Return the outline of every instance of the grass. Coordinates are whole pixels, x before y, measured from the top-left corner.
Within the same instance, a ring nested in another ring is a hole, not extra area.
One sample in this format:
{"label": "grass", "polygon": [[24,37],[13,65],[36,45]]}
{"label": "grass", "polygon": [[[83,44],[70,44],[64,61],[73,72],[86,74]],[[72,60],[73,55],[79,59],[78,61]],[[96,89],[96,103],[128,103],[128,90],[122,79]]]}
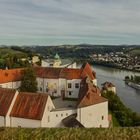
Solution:
{"label": "grass", "polygon": [[113,127],[120,127],[120,125],[115,116],[113,112],[109,111],[109,114],[113,115],[112,116],[112,122],[113,124],[112,123]]}
{"label": "grass", "polygon": [[52,128],[48,129],[42,128],[33,129],[15,128],[0,128],[0,140],[139,140],[140,138],[140,127],[124,128],[120,127],[117,127],[113,128],[106,129],[102,128],[93,128],[89,129],[81,128]]}

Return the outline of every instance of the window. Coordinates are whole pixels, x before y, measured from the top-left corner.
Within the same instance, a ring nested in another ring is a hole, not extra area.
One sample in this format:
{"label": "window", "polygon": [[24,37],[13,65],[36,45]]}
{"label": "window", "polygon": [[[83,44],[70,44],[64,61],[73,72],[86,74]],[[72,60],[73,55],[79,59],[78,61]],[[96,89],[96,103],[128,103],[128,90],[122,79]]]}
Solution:
{"label": "window", "polygon": [[104,120],[104,116],[102,116],[102,120]]}
{"label": "window", "polygon": [[58,117],[58,114],[56,114],[56,117]]}
{"label": "window", "polygon": [[63,117],[63,114],[61,114],[61,117]]}
{"label": "window", "polygon": [[79,83],[75,83],[75,88],[79,88]]}
{"label": "window", "polygon": [[69,95],[72,95],[72,93],[73,92],[69,91]]}
{"label": "window", "polygon": [[72,87],[71,83],[68,83],[68,88],[72,88]]}
{"label": "window", "polygon": [[68,113],[66,113],[66,116],[68,116]]}

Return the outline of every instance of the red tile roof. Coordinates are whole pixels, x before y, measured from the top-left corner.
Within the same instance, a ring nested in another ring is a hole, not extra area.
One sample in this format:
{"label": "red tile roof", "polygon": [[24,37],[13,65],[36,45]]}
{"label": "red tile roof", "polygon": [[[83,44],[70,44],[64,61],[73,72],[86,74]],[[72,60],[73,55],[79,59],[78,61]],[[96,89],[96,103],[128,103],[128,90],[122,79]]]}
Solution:
{"label": "red tile roof", "polygon": [[[70,80],[73,79],[82,79],[87,76],[89,76],[91,80],[95,79],[95,73],[93,73],[91,68],[89,64],[88,63],[84,64],[81,68],[82,69],[63,68],[54,68],[48,67],[44,68],[44,67],[35,66],[33,67],[36,75],[38,77],[51,79],[55,79],[62,78]],[[0,83],[5,83],[15,81],[19,81],[21,80],[22,74],[23,69],[11,69],[9,70],[0,70]]]}
{"label": "red tile roof", "polygon": [[14,105],[11,112],[10,116],[15,117],[17,117],[29,119],[41,120],[42,119],[45,108],[47,102],[48,96],[47,94],[37,93],[20,92],[18,95]]}
{"label": "red tile roof", "polygon": [[12,89],[6,89],[0,88],[0,116],[6,116],[7,113],[13,99],[16,91]]}
{"label": "red tile roof", "polygon": [[42,77],[46,78],[55,79],[62,78],[70,80],[73,79],[82,79],[87,76],[89,76],[92,80],[95,79],[95,75],[94,77],[95,74],[93,73],[91,68],[89,64],[87,63],[83,65],[81,69],[65,68],[55,68],[45,67],[47,68],[41,67],[34,67],[35,72],[38,77]]}
{"label": "red tile roof", "polygon": [[4,70],[0,69],[0,83],[5,83],[15,81],[20,81],[21,79],[21,72],[23,69],[18,68],[16,69],[9,69],[11,70],[7,69],[9,70]]}
{"label": "red tile roof", "polygon": [[96,104],[100,103],[105,102],[108,100],[104,98],[105,97],[100,96],[100,90],[97,86],[93,85],[89,77],[84,78],[82,81],[81,81],[79,93],[79,98],[77,99],[79,99],[78,103],[78,107],[83,107]]}

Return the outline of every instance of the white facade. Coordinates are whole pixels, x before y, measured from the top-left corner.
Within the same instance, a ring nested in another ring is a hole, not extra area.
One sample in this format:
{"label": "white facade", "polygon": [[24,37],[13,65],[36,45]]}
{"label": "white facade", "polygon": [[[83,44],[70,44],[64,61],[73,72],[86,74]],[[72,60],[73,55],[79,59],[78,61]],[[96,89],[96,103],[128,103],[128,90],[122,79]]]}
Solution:
{"label": "white facade", "polygon": [[5,117],[4,116],[0,116],[0,127],[6,126],[5,125]]}
{"label": "white facade", "polygon": [[18,89],[20,87],[21,81],[12,81],[14,82],[1,83],[0,86],[2,88],[7,88],[14,89]]}
{"label": "white facade", "polygon": [[[53,79],[41,78],[37,78],[38,88],[38,92],[47,93],[52,96],[61,96],[62,91],[63,89],[65,93],[65,97],[68,98],[78,98],[78,96],[80,85],[81,79],[76,79],[68,80],[60,78],[58,79]],[[71,86],[68,85],[70,84]]]}
{"label": "white facade", "polygon": [[78,113],[77,120],[86,127],[88,128],[97,127],[105,127],[105,128],[109,127],[108,114],[108,102],[104,102],[102,103],[101,103],[85,107],[79,108],[78,109]]}
{"label": "white facade", "polygon": [[75,109],[71,109],[65,108],[67,109],[62,109],[58,110],[60,109],[56,110],[52,110],[50,113],[50,118],[48,126],[51,127],[64,127],[62,123],[62,120],[70,115],[75,114],[77,111]]}

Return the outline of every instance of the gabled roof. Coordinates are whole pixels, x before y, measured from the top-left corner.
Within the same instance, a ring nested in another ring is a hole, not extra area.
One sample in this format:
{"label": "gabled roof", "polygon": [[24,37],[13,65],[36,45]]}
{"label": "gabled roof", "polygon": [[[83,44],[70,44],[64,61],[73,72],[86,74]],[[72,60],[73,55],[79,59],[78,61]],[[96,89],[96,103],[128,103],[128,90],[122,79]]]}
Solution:
{"label": "gabled roof", "polygon": [[84,65],[83,63],[81,70],[82,68],[82,74],[81,75],[83,79],[85,76],[89,76],[91,80],[94,80],[95,78],[95,74],[92,70],[90,65],[88,64],[90,63],[85,63]]}
{"label": "gabled roof", "polygon": [[14,97],[16,91],[12,89],[8,89],[0,88],[0,116],[6,116],[7,113],[11,104]]}
{"label": "gabled roof", "polygon": [[23,69],[19,68],[16,69],[12,69],[4,70],[0,69],[0,83],[5,83],[15,81],[17,81],[21,80],[21,75],[22,77],[21,72]]}
{"label": "gabled roof", "polygon": [[[95,73],[93,73],[91,68],[89,64],[87,63],[86,63],[79,69],[78,67],[77,69],[71,68],[57,68],[45,67],[33,66],[33,68],[37,77],[43,78],[54,79],[63,78],[68,80],[75,79],[82,79],[87,76],[89,76],[91,80],[95,79]],[[22,69],[17,68],[19,69],[2,70],[0,70],[0,83],[5,83],[15,81],[20,81],[22,77],[22,72],[24,69],[20,68]]]}
{"label": "gabled roof", "polygon": [[89,76],[92,80],[96,78],[95,77],[94,73],[93,73],[91,68],[89,64],[88,63],[84,64],[81,68],[82,69],[76,68],[78,69],[70,68],[58,68],[42,67],[34,67],[35,72],[38,77],[46,78],[55,79],[62,78],[70,80],[73,79],[82,79],[87,76]]}
{"label": "gabled roof", "polygon": [[92,82],[89,77],[87,77],[85,78],[81,81],[79,93],[78,97],[79,96],[78,100],[79,99],[78,103],[78,107],[83,107],[96,104],[100,103],[105,102],[108,100],[104,98],[105,97],[100,96],[100,89],[96,86],[92,84]]}
{"label": "gabled roof", "polygon": [[15,117],[30,119],[40,120],[42,119],[45,108],[47,102],[48,96],[47,94],[37,93],[20,92],[18,95],[14,105],[11,112],[10,116]]}

